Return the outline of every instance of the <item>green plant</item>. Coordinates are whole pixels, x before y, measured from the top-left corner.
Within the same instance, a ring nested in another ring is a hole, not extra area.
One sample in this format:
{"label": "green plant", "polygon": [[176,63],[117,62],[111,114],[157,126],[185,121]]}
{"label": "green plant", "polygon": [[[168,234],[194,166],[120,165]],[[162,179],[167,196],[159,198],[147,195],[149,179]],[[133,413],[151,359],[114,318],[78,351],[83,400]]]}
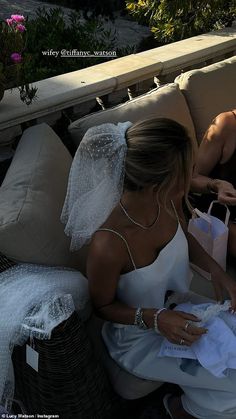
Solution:
{"label": "green plant", "polygon": [[26,71],[27,60],[25,56],[27,41],[27,30],[25,17],[21,15],[12,15],[10,18],[0,22],[0,43],[1,47],[0,52],[0,74],[1,86],[5,88],[11,88],[15,87],[19,88],[21,100],[27,104],[30,104],[35,97],[37,89],[35,87],[29,86]]}
{"label": "green plant", "polygon": [[88,19],[88,14],[92,15],[94,19],[94,17],[99,15],[106,16],[112,19],[114,18],[114,12],[119,11],[126,13],[128,12],[125,9],[125,0],[99,0],[101,1],[93,0],[79,0],[81,1],[75,0],[42,0],[47,2],[57,4],[58,6],[62,6],[71,8],[77,11],[82,11],[84,18]]}
{"label": "green plant", "polygon": [[151,0],[126,0],[126,6],[129,12],[141,23],[148,24],[156,39],[163,43],[173,42],[179,40],[216,29],[231,25],[236,16],[236,0]]}
{"label": "green plant", "polygon": [[[77,12],[72,12],[67,19],[60,8],[51,9],[47,11],[43,8],[38,8],[35,20],[28,21],[28,30],[30,34],[27,46],[27,60],[25,68],[27,73],[28,81],[32,82],[77,70],[107,61],[118,56],[122,56],[134,51],[130,48],[116,48],[115,43],[116,35],[115,31],[105,30],[101,21],[97,20],[88,20],[81,23],[81,15]],[[61,53],[62,50],[73,50],[75,49],[82,51],[89,51],[93,54],[93,51],[115,51],[117,55],[106,57],[85,57],[81,56],[64,58]],[[51,54],[52,50],[58,52],[58,56]]]}

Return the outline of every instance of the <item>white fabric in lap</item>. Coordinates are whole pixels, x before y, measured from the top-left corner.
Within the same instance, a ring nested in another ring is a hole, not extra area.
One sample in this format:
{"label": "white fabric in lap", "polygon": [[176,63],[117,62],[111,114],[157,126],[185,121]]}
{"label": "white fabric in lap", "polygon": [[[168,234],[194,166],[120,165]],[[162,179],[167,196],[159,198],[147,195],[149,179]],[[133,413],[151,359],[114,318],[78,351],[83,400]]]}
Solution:
{"label": "white fabric in lap", "polygon": [[[228,369],[227,375],[223,377],[217,377],[197,363],[194,375],[185,371],[180,367],[184,359],[171,357],[157,357],[164,339],[152,329],[144,330],[132,325],[124,325],[105,322],[102,331],[102,335],[111,356],[121,367],[136,376],[145,379],[155,381],[171,382],[179,385],[184,391],[182,398],[183,405],[186,411],[199,419],[236,419],[236,369]],[[178,293],[178,304],[182,303],[180,294],[184,292],[182,302],[190,300],[195,304],[204,303],[207,298],[188,293],[191,277],[189,266],[188,244],[185,236],[180,225],[179,225],[175,235],[159,254],[157,258],[152,264],[142,268],[134,270],[121,276],[118,285],[117,298],[132,307],[146,307],[159,308],[163,307],[166,290],[172,290]]]}
{"label": "white fabric in lap", "polygon": [[198,360],[200,364],[210,372],[217,377],[224,377],[227,373],[226,369],[231,368],[236,369],[236,316],[229,312],[230,302],[228,301],[221,305],[214,303],[194,305],[190,303],[179,304],[175,309],[196,315],[202,321],[196,325],[205,327],[208,329],[208,333],[204,335],[190,347],[186,346],[175,345],[171,343],[165,338],[162,344],[160,351],[158,354],[159,357],[168,356],[172,357],[194,359]]}

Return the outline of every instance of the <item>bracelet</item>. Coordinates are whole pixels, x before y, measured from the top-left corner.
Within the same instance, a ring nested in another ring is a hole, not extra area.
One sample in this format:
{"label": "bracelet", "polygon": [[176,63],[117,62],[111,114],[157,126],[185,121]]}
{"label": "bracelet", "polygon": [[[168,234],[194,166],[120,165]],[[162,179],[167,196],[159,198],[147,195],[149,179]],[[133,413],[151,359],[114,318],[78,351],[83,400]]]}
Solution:
{"label": "bracelet", "polygon": [[143,312],[142,308],[138,307],[135,312],[135,314],[134,325],[135,325],[141,328],[142,329],[148,329],[148,326],[147,325],[143,319]]}
{"label": "bracelet", "polygon": [[214,188],[215,187],[215,183],[216,179],[209,179],[209,181],[207,183],[207,192],[210,193],[217,193]]}
{"label": "bracelet", "polygon": [[168,309],[166,308],[160,308],[162,309],[158,309],[154,314],[154,329],[156,333],[159,333],[158,324],[158,318],[162,311],[164,311]]}

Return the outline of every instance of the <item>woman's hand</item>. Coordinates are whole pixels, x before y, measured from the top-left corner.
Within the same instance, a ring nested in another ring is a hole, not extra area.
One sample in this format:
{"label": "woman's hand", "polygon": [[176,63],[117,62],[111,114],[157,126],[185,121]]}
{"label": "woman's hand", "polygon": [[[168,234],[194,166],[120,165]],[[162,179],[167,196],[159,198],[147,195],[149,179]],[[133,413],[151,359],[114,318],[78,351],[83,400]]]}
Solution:
{"label": "woman's hand", "polygon": [[217,301],[222,302],[224,298],[224,288],[227,292],[231,300],[231,311],[235,312],[236,310],[236,281],[231,278],[227,273],[220,269],[216,272],[211,274],[211,280],[214,288]]}
{"label": "woman's hand", "polygon": [[158,317],[158,328],[161,334],[167,338],[172,343],[180,345],[180,344],[190,346],[196,341],[204,334],[207,333],[207,329],[193,325],[192,322],[196,323],[200,320],[195,316],[191,314],[180,311],[165,310],[160,313]]}
{"label": "woman's hand", "polygon": [[211,281],[215,291],[216,300],[219,302],[223,301],[224,297],[224,290],[226,290],[230,297],[231,301],[231,309],[236,312],[236,281],[231,278],[220,266],[202,247],[197,241],[190,233],[185,233],[188,240],[189,247],[190,261],[202,269],[211,274]]}
{"label": "woman's hand", "polygon": [[236,190],[232,184],[226,181],[215,179],[214,181],[217,191],[217,193],[218,201],[222,203],[222,204],[235,205],[236,205]]}

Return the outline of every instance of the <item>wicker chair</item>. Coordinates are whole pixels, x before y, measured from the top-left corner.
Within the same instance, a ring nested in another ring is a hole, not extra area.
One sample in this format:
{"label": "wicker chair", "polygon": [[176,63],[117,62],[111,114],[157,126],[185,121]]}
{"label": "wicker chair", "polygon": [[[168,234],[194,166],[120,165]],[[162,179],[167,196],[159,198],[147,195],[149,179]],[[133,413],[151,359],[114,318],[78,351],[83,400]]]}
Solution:
{"label": "wicker chair", "polygon": [[[114,393],[102,367],[96,357],[95,352],[87,334],[85,326],[78,313],[74,312],[69,318],[54,329],[50,340],[34,340],[34,349],[39,353],[39,360],[38,373],[26,363],[26,346],[29,342],[22,346],[15,346],[12,356],[15,376],[15,392],[14,399],[19,400],[24,409],[24,413],[35,415],[36,413],[57,415],[61,419],[104,419],[114,417],[119,402],[117,397]],[[0,273],[17,264],[0,253]],[[14,403],[15,413],[20,413]]]}
{"label": "wicker chair", "polygon": [[0,272],[2,272],[12,267],[17,264],[15,262],[9,259],[1,253],[0,254]]}
{"label": "wicker chair", "polygon": [[54,329],[50,340],[34,340],[34,348],[39,354],[39,364],[37,372],[26,363],[26,345],[15,347],[12,356],[15,374],[15,398],[22,401],[25,407],[27,414],[51,414],[58,415],[60,419],[103,419],[112,417],[112,410],[116,398],[101,366],[96,359],[94,352],[88,337],[83,323],[75,311],[69,318]]}

